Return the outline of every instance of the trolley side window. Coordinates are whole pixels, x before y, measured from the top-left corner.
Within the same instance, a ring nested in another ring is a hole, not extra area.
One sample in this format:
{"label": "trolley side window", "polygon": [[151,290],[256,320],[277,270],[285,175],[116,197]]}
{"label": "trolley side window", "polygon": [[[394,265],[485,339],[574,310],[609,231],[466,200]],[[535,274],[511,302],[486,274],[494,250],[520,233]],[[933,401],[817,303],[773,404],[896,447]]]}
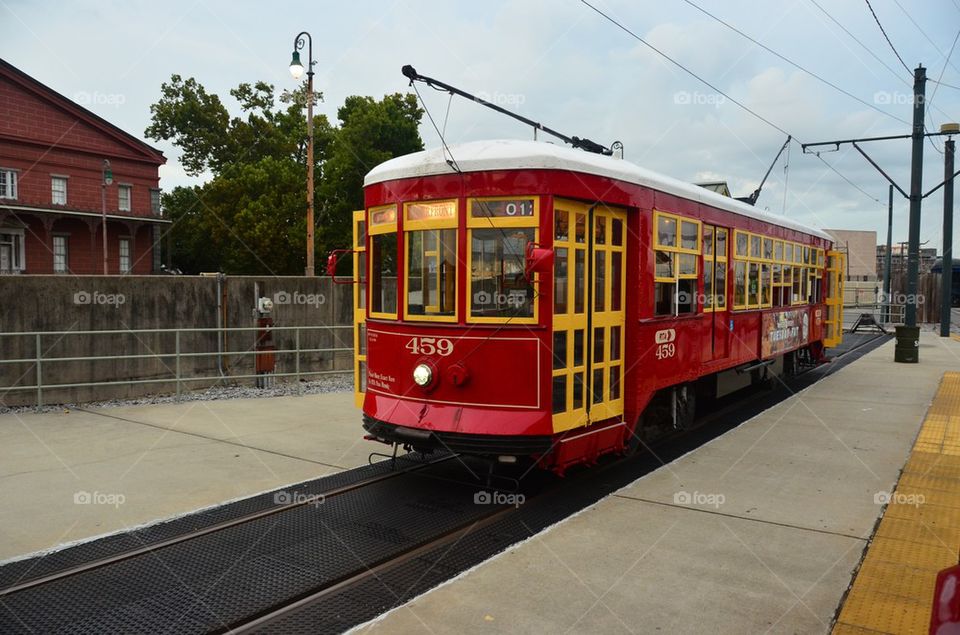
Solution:
{"label": "trolley side window", "polygon": [[727,263],[727,229],[705,224],[703,228],[703,312],[709,312],[719,310],[725,310],[727,305],[726,297]]}
{"label": "trolley side window", "polygon": [[699,276],[699,260],[701,244],[701,225],[700,221],[662,212],[654,211],[654,286],[655,294],[654,315],[659,316],[673,316],[697,312],[697,284]]}
{"label": "trolley side window", "polygon": [[390,319],[397,319],[397,282],[397,205],[390,205],[371,209],[369,215],[370,252],[368,256],[370,265],[369,283],[370,287],[370,316],[375,318]]}
{"label": "trolley side window", "polygon": [[469,199],[467,203],[468,249],[468,317],[473,322],[514,323],[535,323],[537,318],[536,280],[531,281],[525,274],[527,244],[538,242],[539,202],[538,197],[499,197],[484,199]]}
{"label": "trolley side window", "polygon": [[456,200],[407,203],[404,207],[404,220],[406,301],[404,319],[418,320],[456,321],[457,237],[458,207]]}
{"label": "trolley side window", "polygon": [[734,239],[736,244],[734,270],[734,310],[767,308],[774,305],[774,281],[778,276],[782,278],[782,271],[778,271],[772,266],[777,252],[776,243],[773,239],[749,232],[736,230]]}

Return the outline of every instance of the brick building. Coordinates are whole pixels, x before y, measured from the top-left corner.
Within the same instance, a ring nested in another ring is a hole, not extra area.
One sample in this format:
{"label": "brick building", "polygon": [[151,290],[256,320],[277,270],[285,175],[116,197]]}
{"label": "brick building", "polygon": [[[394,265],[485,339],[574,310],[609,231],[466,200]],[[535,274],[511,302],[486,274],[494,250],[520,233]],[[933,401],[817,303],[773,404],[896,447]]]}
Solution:
{"label": "brick building", "polygon": [[[166,160],[162,153],[27,75],[0,58],[0,273],[27,273],[102,274],[104,249],[102,213],[106,210],[108,272],[112,274],[151,274],[160,268],[159,238],[164,224],[160,207],[159,168]],[[104,160],[109,161],[113,183],[103,187]]]}

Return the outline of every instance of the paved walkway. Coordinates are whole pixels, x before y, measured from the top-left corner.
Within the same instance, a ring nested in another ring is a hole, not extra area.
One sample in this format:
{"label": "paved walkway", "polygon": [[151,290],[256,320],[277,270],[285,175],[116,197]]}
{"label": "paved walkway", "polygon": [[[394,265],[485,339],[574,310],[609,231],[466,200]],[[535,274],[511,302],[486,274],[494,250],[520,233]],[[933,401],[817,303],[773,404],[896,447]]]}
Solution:
{"label": "paved walkway", "polygon": [[864,629],[877,633],[925,633],[930,623],[936,578],[940,570],[957,564],[960,551],[960,372],[947,372],[944,377],[895,490],[890,493],[883,517],[843,606],[833,633],[839,635],[862,633]]}
{"label": "paved walkway", "polygon": [[594,506],[359,629],[376,633],[735,633],[826,633],[883,507],[878,502],[894,487],[944,371],[960,369],[960,342],[923,333],[920,365],[893,364],[893,341],[703,447],[650,474]]}
{"label": "paved walkway", "polygon": [[353,405],[353,393],[332,393],[306,396],[193,402],[42,414],[0,414],[0,561],[166,518],[365,464],[374,444],[363,440],[359,412]]}

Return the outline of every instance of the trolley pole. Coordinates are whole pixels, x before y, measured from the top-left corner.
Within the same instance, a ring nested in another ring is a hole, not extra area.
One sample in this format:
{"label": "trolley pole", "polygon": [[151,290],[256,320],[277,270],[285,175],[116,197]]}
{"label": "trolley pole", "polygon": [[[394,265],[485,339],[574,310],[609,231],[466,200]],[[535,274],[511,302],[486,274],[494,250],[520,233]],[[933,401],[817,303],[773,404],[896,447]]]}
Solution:
{"label": "trolley pole", "polygon": [[888,217],[886,241],[886,250],[884,262],[883,301],[884,305],[883,316],[883,323],[890,323],[891,284],[892,254],[893,201],[893,184],[888,186],[889,191],[888,196]]}
{"label": "trolley pole", "polygon": [[906,326],[912,328],[917,327],[917,314],[919,271],[919,247],[922,193],[922,177],[924,138],[924,107],[926,75],[924,66],[920,65],[915,70],[913,115],[911,177],[910,195],[907,276],[905,319]]}
{"label": "trolley pole", "polygon": [[943,225],[943,231],[941,287],[941,316],[940,337],[950,337],[953,266],[952,248],[953,218],[954,153],[955,147],[953,139],[948,137],[944,145],[945,167]]}

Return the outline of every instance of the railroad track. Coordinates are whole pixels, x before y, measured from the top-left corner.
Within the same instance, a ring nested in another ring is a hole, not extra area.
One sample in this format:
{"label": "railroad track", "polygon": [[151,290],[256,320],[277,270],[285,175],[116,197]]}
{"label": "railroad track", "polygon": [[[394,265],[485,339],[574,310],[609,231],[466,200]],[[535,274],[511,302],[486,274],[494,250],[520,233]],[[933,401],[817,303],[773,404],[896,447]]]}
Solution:
{"label": "railroad track", "polygon": [[[0,598],[69,577],[149,553],[154,553],[160,550],[259,519],[278,514],[310,504],[316,504],[330,497],[341,495],[372,484],[423,469],[428,466],[451,460],[454,456],[449,455],[417,462],[396,470],[363,479],[357,482],[323,491],[317,494],[305,494],[301,496],[287,495],[291,500],[287,502],[282,502],[266,509],[241,515],[232,519],[211,524],[199,529],[147,544],[108,556],[61,569],[52,573],[28,579],[0,589]],[[398,459],[404,461],[402,456]]]}
{"label": "railroad track", "polygon": [[[591,469],[576,471],[560,481],[536,472],[524,480],[523,505],[475,505],[474,495],[485,486],[466,477],[467,469],[451,456],[407,463],[399,470],[375,474],[323,491],[323,505],[314,505],[306,498],[208,525],[196,531],[160,540],[11,584],[0,590],[0,632],[110,632],[118,630],[235,633],[340,632],[379,615],[577,511],[733,427],[817,379],[803,373],[779,397],[775,392],[731,402],[698,421],[696,428],[658,441],[654,451],[628,459],[611,459]],[[825,376],[846,364],[849,353],[877,342],[882,336],[849,349],[821,374]]]}

